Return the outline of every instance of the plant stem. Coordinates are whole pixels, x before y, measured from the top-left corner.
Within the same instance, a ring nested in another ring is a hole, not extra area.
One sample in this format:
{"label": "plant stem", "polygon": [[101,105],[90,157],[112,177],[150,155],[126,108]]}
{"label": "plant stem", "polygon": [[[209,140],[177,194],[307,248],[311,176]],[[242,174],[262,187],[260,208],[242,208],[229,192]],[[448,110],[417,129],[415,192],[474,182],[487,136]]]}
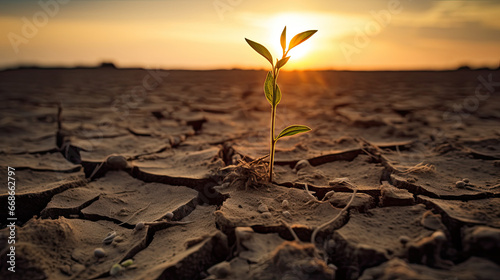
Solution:
{"label": "plant stem", "polygon": [[[274,159],[275,151],[275,145],[277,141],[274,136],[275,128],[275,120],[276,114],[277,104],[276,104],[272,106],[271,128],[270,135],[270,146],[269,177],[269,182],[273,183],[272,182],[273,174]],[[273,86],[273,97],[277,90],[277,80],[280,68],[273,66],[272,65],[273,79],[274,81]],[[288,51],[283,55],[283,59],[288,52]]]}
{"label": "plant stem", "polygon": [[278,106],[272,106],[271,128],[270,133],[270,152],[269,171],[269,182],[272,182],[273,172],[274,159],[275,149],[275,144],[276,142],[274,138],[275,125],[276,107]]}

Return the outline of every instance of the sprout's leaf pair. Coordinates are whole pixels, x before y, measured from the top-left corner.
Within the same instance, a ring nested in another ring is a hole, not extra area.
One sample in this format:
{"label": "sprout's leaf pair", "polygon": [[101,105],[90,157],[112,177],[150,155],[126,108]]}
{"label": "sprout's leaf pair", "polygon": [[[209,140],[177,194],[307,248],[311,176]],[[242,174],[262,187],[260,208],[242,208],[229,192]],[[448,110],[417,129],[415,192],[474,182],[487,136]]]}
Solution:
{"label": "sprout's leaf pair", "polygon": [[309,38],[318,31],[316,30],[310,30],[298,34],[294,36],[290,42],[289,46],[289,50],[290,50],[303,42]]}
{"label": "sprout's leaf pair", "polygon": [[[286,25],[281,35],[280,40],[281,46],[283,50],[283,58],[277,61],[276,68],[280,68],[284,66],[288,61],[290,57],[285,57],[286,53],[290,50],[303,42],[309,38],[318,31],[316,30],[310,30],[300,33],[296,35],[292,38],[288,47],[288,51],[286,49]],[[267,48],[260,44],[249,39],[245,38],[246,42],[257,52],[265,58],[274,66],[273,62],[273,58],[271,54]]]}
{"label": "sprout's leaf pair", "polygon": [[264,86],[264,90],[266,98],[271,105],[273,106],[277,106],[281,99],[281,92],[279,87],[276,83],[276,86],[275,83],[272,72],[270,71],[267,76],[266,79]]}
{"label": "sprout's leaf pair", "polygon": [[[288,51],[289,50],[290,50],[303,42],[309,38],[318,31],[316,30],[307,30],[309,31],[302,32],[294,36],[290,42]],[[286,52],[286,25],[282,32],[280,39],[281,46],[283,50],[283,54],[287,53]]]}
{"label": "sprout's leaf pair", "polygon": [[311,130],[312,129],[307,126],[303,125],[291,125],[293,126],[288,126],[288,127],[282,130],[276,138],[275,141],[283,137],[291,136],[296,134],[301,133],[307,132]]}
{"label": "sprout's leaf pair", "polygon": [[271,54],[267,49],[267,48],[260,44],[249,39],[245,38],[246,41],[253,49],[264,57],[273,65],[273,59]]}

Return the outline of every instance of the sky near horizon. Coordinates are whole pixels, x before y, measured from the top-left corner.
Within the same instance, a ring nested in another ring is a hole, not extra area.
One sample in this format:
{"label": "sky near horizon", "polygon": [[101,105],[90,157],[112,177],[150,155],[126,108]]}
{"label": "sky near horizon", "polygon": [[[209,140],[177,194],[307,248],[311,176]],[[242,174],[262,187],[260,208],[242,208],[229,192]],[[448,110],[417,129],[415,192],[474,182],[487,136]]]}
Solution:
{"label": "sky near horizon", "polygon": [[269,68],[268,62],[247,46],[245,37],[267,46],[275,57],[281,56],[279,37],[284,26],[287,26],[288,41],[298,32],[313,29],[319,30],[310,39],[290,52],[291,58],[285,69],[346,69],[350,70],[447,69],[462,65],[498,67],[500,62],[500,1],[358,0],[263,1],[258,0],[62,0],[1,0],[0,5],[0,68],[22,65],[55,65],[59,66],[96,65],[104,61],[112,62],[121,67],[174,68],[178,69]]}

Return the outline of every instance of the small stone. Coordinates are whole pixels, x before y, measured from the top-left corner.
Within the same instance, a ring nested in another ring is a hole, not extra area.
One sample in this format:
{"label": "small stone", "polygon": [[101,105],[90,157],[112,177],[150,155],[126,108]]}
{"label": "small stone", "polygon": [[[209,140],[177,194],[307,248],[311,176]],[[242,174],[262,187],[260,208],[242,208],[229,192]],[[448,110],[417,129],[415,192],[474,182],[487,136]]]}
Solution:
{"label": "small stone", "polygon": [[459,188],[465,188],[466,183],[463,181],[457,181],[456,183],[456,187]]}
{"label": "small stone", "polygon": [[298,161],[294,168],[295,171],[298,171],[307,167],[310,167],[311,166],[308,160],[301,160],[299,161]]}
{"label": "small stone", "polygon": [[399,237],[399,241],[403,246],[404,248],[406,245],[411,239],[407,236],[405,235],[403,235]]}
{"label": "small stone", "polygon": [[112,169],[119,170],[127,168],[128,164],[126,159],[122,156],[111,156],[107,158],[106,162],[108,166]]}
{"label": "small stone", "polygon": [[104,249],[100,248],[96,248],[94,251],[94,256],[98,258],[102,258],[106,256],[106,253]]}
{"label": "small stone", "polygon": [[116,232],[115,231],[108,233],[108,235],[103,239],[103,243],[107,245],[111,244],[116,236]]}
{"label": "small stone", "polygon": [[122,267],[128,267],[132,265],[133,265],[133,261],[132,259],[128,259],[124,261],[120,264]]}
{"label": "small stone", "polygon": [[288,200],[283,200],[282,203],[282,207],[284,208],[288,208],[289,207],[289,203]]}
{"label": "small stone", "polygon": [[272,215],[270,212],[263,212],[262,215],[264,218],[269,219],[273,216]]}
{"label": "small stone", "polygon": [[257,210],[261,213],[267,212],[269,211],[267,205],[266,205],[262,203],[260,204],[259,205]]}
{"label": "small stone", "polygon": [[124,238],[121,236],[116,236],[114,240],[116,243],[120,243],[124,241]]}
{"label": "small stone", "polygon": [[231,270],[231,266],[229,262],[225,261],[222,262],[217,264],[208,269],[208,273],[217,277],[218,278],[225,278],[230,274]]}
{"label": "small stone", "polygon": [[462,179],[463,182],[467,184],[471,181],[467,178],[463,178],[465,179]]}
{"label": "small stone", "polygon": [[168,212],[165,216],[165,218],[167,221],[171,221],[173,219],[174,215],[172,212]]}
{"label": "small stone", "polygon": [[283,211],[282,213],[285,218],[291,218],[291,213],[288,211]]}
{"label": "small stone", "polygon": [[430,236],[436,240],[440,241],[443,242],[441,241],[446,241],[447,238],[446,238],[445,234],[441,231],[437,231],[435,232]]}
{"label": "small stone", "polygon": [[116,275],[122,271],[123,269],[123,267],[121,265],[117,263],[118,264],[114,264],[110,270],[109,274],[112,276]]}
{"label": "small stone", "polygon": [[144,222],[138,222],[135,227],[134,229],[135,231],[139,231],[143,229],[145,226]]}

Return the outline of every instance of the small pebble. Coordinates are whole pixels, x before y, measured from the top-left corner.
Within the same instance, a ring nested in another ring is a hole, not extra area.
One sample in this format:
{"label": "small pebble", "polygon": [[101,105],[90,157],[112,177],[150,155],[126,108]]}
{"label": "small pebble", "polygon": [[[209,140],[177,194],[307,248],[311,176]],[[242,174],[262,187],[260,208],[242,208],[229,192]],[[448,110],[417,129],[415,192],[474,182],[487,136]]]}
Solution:
{"label": "small pebble", "polygon": [[462,179],[463,182],[467,184],[471,181],[467,178],[463,178],[465,179]]}
{"label": "small pebble", "polygon": [[399,241],[403,246],[404,248],[406,245],[410,240],[410,238],[408,236],[404,235],[403,235],[399,237]]}
{"label": "small pebble", "polygon": [[133,260],[132,259],[128,259],[124,261],[120,264],[122,267],[128,267],[132,265],[133,264]]}
{"label": "small pebble", "polygon": [[103,239],[103,243],[107,245],[111,244],[116,236],[116,232],[115,231],[108,233],[108,235]]}
{"label": "small pebble", "polygon": [[289,207],[289,203],[288,200],[283,200],[282,203],[282,207],[284,208],[288,208]]}
{"label": "small pebble", "polygon": [[108,166],[112,169],[123,169],[127,168],[128,163],[124,156],[111,156],[109,157],[108,157],[106,162]]}
{"label": "small pebble", "polygon": [[262,213],[262,216],[267,219],[270,219],[272,216],[273,215],[269,212],[266,212]]}
{"label": "small pebble", "polygon": [[300,160],[300,162],[299,160],[294,168],[295,171],[298,171],[305,168],[309,166],[311,166],[308,160]]}
{"label": "small pebble", "polygon": [[465,182],[463,181],[457,181],[456,183],[456,187],[459,188],[465,188]]}
{"label": "small pebble", "polygon": [[267,212],[269,211],[267,205],[266,205],[262,203],[260,204],[259,205],[257,210],[261,213]]}
{"label": "small pebble", "polygon": [[117,263],[118,264],[114,264],[110,270],[109,274],[112,276],[116,275],[122,271],[123,269],[123,267],[121,265]]}
{"label": "small pebble", "polygon": [[166,220],[171,221],[174,216],[175,215],[171,212],[170,212],[166,214],[165,217]]}
{"label": "small pebble", "polygon": [[135,231],[139,231],[143,229],[145,226],[144,222],[138,222],[135,227],[134,229]]}
{"label": "small pebble", "polygon": [[285,218],[291,218],[291,213],[288,211],[283,211],[282,213]]}
{"label": "small pebble", "polygon": [[434,232],[431,236],[432,237],[436,240],[441,241],[445,241],[447,239],[445,235],[442,231],[438,231]]}
{"label": "small pebble", "polygon": [[100,248],[96,248],[94,251],[94,256],[98,258],[101,258],[106,256],[106,253],[104,249]]}

